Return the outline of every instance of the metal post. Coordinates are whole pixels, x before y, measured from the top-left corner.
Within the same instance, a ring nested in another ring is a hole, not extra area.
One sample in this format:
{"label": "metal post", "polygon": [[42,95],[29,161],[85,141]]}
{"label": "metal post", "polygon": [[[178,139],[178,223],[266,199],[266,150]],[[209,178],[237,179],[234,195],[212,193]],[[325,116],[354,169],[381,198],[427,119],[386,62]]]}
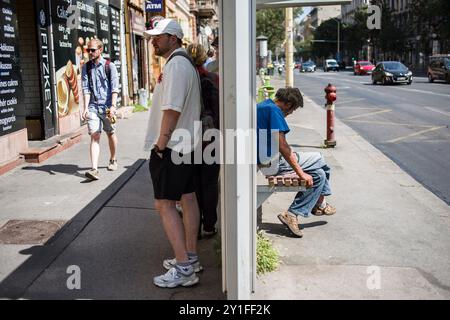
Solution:
{"label": "metal post", "polygon": [[293,79],[293,8],[285,8],[285,23],[286,45],[286,78],[285,82],[286,86],[293,87],[294,82]]}
{"label": "metal post", "polygon": [[337,41],[337,54],[340,61],[340,21],[338,20],[336,20],[338,24],[338,28]]}

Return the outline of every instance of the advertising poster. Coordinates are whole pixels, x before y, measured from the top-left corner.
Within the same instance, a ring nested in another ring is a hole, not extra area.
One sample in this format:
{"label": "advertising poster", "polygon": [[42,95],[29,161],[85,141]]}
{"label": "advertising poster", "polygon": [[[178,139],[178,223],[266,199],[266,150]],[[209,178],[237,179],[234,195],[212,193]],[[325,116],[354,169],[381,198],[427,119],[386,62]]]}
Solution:
{"label": "advertising poster", "polygon": [[2,13],[0,16],[0,26],[2,26],[0,33],[0,136],[2,136],[19,130],[25,128],[25,112],[23,104],[24,95],[21,74],[19,48],[18,46],[19,42],[16,7],[15,1],[9,0],[0,0],[0,9]]}
{"label": "advertising poster", "polygon": [[83,43],[78,47],[78,31],[76,28],[80,21],[81,17],[76,15],[76,8],[77,2],[72,0],[55,0],[51,2],[51,11],[53,27],[54,60],[55,62],[55,74],[58,114],[60,118],[75,112],[79,112],[80,91],[78,77],[80,73],[80,63],[83,58],[83,50],[84,38],[79,42]]}
{"label": "advertising poster", "polygon": [[95,0],[55,0],[51,1],[52,9],[53,36],[55,59],[55,72],[58,109],[58,114],[60,118],[71,114],[80,112],[80,100],[82,100],[81,77],[81,71],[83,64],[89,60],[89,56],[87,50],[87,45],[90,39],[95,36],[97,31],[96,8]]}

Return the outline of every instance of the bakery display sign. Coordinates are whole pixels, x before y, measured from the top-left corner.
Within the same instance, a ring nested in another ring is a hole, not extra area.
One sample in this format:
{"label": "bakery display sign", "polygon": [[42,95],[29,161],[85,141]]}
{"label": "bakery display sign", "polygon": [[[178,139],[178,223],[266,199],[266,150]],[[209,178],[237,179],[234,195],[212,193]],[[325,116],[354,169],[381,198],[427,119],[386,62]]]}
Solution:
{"label": "bakery display sign", "polygon": [[2,136],[25,128],[25,109],[23,103],[24,96],[20,64],[19,42],[16,7],[15,1],[11,0],[0,0],[0,9],[2,14],[0,16],[0,26],[2,26],[0,33],[0,136]]}
{"label": "bakery display sign", "polygon": [[89,59],[87,48],[89,40],[96,36],[97,31],[96,14],[96,5],[95,0],[55,0],[51,2],[52,8],[53,34],[54,51],[55,55],[55,74],[58,116],[61,118],[73,113],[78,113],[80,100],[82,99],[81,80],[81,70],[83,66]]}

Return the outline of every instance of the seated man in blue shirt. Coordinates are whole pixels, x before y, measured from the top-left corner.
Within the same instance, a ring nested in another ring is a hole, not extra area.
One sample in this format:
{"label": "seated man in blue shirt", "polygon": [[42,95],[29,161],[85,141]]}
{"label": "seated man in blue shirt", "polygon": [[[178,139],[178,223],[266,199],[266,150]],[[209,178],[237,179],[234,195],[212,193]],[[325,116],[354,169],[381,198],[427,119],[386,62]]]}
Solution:
{"label": "seated man in blue shirt", "polygon": [[281,175],[295,172],[301,179],[306,181],[307,190],[298,192],[288,210],[278,215],[279,220],[288,227],[295,237],[303,237],[298,225],[297,216],[309,217],[310,213],[317,215],[333,215],[337,210],[325,201],[325,196],[331,195],[331,190],[329,184],[330,170],[321,154],[317,152],[293,152],[286,140],[286,135],[290,130],[285,118],[298,108],[303,106],[303,98],[298,88],[288,88],[278,89],[274,101],[269,99],[257,104],[258,150],[258,164],[266,164],[275,158],[277,167],[273,175]]}

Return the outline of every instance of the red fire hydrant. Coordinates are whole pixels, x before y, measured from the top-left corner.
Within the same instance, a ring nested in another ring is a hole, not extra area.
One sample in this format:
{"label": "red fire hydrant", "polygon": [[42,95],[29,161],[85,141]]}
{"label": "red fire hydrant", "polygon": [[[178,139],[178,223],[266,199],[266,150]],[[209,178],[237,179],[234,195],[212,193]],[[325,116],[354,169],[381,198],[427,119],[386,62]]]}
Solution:
{"label": "red fire hydrant", "polygon": [[327,138],[324,142],[326,147],[332,147],[332,148],[336,146],[336,143],[334,133],[334,116],[335,106],[334,101],[336,101],[337,97],[336,91],[336,87],[329,83],[327,87],[324,90],[326,94],[325,98],[326,98],[327,101],[325,106],[327,109]]}

